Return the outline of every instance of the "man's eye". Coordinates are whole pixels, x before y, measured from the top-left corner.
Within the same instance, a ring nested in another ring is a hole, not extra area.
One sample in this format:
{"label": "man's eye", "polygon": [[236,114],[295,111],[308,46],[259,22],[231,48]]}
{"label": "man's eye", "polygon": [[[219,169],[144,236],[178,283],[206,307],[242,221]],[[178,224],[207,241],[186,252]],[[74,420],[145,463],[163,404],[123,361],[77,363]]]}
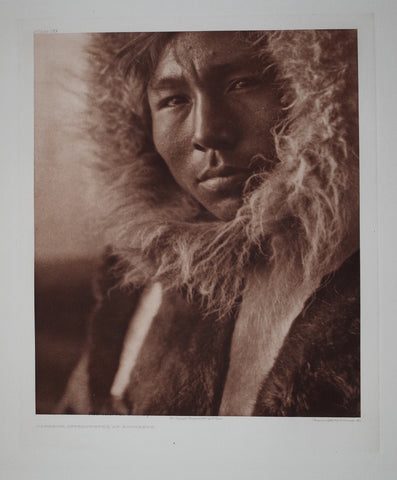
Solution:
{"label": "man's eye", "polygon": [[228,91],[231,91],[240,90],[253,87],[258,85],[260,81],[258,77],[254,76],[256,77],[249,77],[245,78],[237,79],[230,83],[228,87]]}
{"label": "man's eye", "polygon": [[175,95],[162,99],[159,103],[159,107],[162,108],[167,108],[174,107],[185,104],[188,102],[188,98],[181,95]]}

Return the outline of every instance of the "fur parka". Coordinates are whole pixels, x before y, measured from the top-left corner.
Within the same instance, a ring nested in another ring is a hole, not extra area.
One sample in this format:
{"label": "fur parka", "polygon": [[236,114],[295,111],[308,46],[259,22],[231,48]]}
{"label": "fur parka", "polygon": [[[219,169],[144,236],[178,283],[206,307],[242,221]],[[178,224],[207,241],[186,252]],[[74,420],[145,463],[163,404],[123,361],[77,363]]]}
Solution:
{"label": "fur parka", "polygon": [[[228,367],[230,344],[233,331],[233,315],[219,323],[211,316],[204,318],[181,299],[171,295],[165,300],[152,325],[138,362],[131,375],[128,387],[122,398],[115,398],[109,393],[118,368],[125,335],[142,291],[124,292],[116,288],[117,280],[110,272],[116,258],[106,257],[98,279],[98,290],[103,292],[91,322],[89,344],[83,357],[71,378],[66,392],[57,409],[57,413],[98,414],[183,415],[217,415]],[[338,271],[324,278],[320,287],[306,303],[303,310],[293,323],[270,373],[263,381],[256,400],[253,416],[300,416],[353,417],[360,416],[360,255],[356,253],[346,261]]]}
{"label": "fur parka", "polygon": [[[358,137],[356,36],[354,31],[318,31],[248,32],[242,34],[263,64],[272,66],[285,114],[273,133],[277,162],[270,176],[264,174],[256,180],[258,185],[246,195],[235,219],[227,223],[209,219],[201,206],[177,185],[153,145],[145,91],[156,53],[153,39],[151,57],[142,53],[151,41],[150,34],[102,34],[95,36],[91,45],[90,132],[98,147],[93,169],[98,189],[100,228],[109,247],[98,280],[98,306],[92,318],[87,350],[71,379],[58,411],[66,413],[103,413],[159,415],[218,415],[230,361],[231,344],[236,321],[250,278],[258,263],[265,262],[275,271],[281,263],[287,272],[299,271],[302,277],[316,285],[287,333],[271,369],[262,380],[252,411],[252,415],[355,416],[360,415],[360,365],[358,217]],[[130,325],[146,287],[156,281],[164,287],[162,301],[142,344],[122,395],[115,397],[111,392]],[[264,298],[274,291],[274,312],[282,312],[283,293],[295,289],[301,276],[285,276],[288,289],[275,273],[262,293]],[[156,42],[167,42],[172,34],[159,34]]]}

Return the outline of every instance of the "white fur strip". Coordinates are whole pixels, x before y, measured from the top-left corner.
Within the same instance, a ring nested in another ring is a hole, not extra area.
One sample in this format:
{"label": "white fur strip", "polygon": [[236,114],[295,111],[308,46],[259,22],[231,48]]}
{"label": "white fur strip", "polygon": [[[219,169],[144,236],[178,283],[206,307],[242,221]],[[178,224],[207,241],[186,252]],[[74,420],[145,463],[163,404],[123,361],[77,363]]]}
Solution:
{"label": "white fur strip", "polygon": [[257,276],[253,276],[247,286],[235,327],[231,343],[230,362],[221,403],[219,415],[247,416],[252,414],[260,387],[273,366],[282,345],[291,325],[302,309],[306,300],[312,293],[317,285],[303,282],[297,289],[287,288],[280,297],[286,299],[281,303],[275,303],[272,298],[274,293],[265,270],[259,273],[259,268]]}
{"label": "white fur strip", "polygon": [[123,394],[128,384],[131,372],[136,362],[139,353],[153,320],[157,313],[161,304],[162,296],[162,289],[160,283],[155,283],[146,289],[143,293],[136,310],[132,318],[125,338],[120,360],[119,367],[114,380],[111,390],[111,395],[118,397]]}

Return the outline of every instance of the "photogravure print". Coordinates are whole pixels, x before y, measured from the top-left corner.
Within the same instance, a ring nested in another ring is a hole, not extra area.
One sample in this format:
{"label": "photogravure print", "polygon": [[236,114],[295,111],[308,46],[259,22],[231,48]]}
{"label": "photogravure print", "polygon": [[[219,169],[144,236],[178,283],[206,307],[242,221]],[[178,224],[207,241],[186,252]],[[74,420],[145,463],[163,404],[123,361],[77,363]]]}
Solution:
{"label": "photogravure print", "polygon": [[281,31],[129,33],[78,35],[36,35],[35,48],[36,396],[36,413],[216,416],[275,416],[360,417],[360,287],[357,35],[355,30],[285,30]]}

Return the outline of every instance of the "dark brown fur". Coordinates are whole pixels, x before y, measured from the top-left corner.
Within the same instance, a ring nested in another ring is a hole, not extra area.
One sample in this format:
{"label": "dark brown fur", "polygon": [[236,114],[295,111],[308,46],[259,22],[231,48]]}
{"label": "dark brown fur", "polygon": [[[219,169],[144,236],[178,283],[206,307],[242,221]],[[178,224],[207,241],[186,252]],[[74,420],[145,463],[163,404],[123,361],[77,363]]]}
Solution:
{"label": "dark brown fur", "polygon": [[[220,323],[211,317],[203,318],[178,295],[169,295],[155,319],[142,350],[138,363],[132,374],[128,389],[122,402],[112,404],[109,392],[117,367],[121,347],[119,339],[115,337],[115,324],[110,319],[124,318],[123,325],[129,316],[136,297],[136,292],[118,292],[117,297],[105,295],[102,305],[94,319],[90,367],[90,377],[92,413],[122,413],[148,415],[217,415],[229,360],[228,356],[234,323],[232,316]],[[320,288],[307,303],[304,310],[294,323],[285,341],[274,366],[260,389],[253,414],[257,416],[347,416],[352,417],[360,415],[360,320],[359,253],[345,262],[338,272],[325,278]]]}

